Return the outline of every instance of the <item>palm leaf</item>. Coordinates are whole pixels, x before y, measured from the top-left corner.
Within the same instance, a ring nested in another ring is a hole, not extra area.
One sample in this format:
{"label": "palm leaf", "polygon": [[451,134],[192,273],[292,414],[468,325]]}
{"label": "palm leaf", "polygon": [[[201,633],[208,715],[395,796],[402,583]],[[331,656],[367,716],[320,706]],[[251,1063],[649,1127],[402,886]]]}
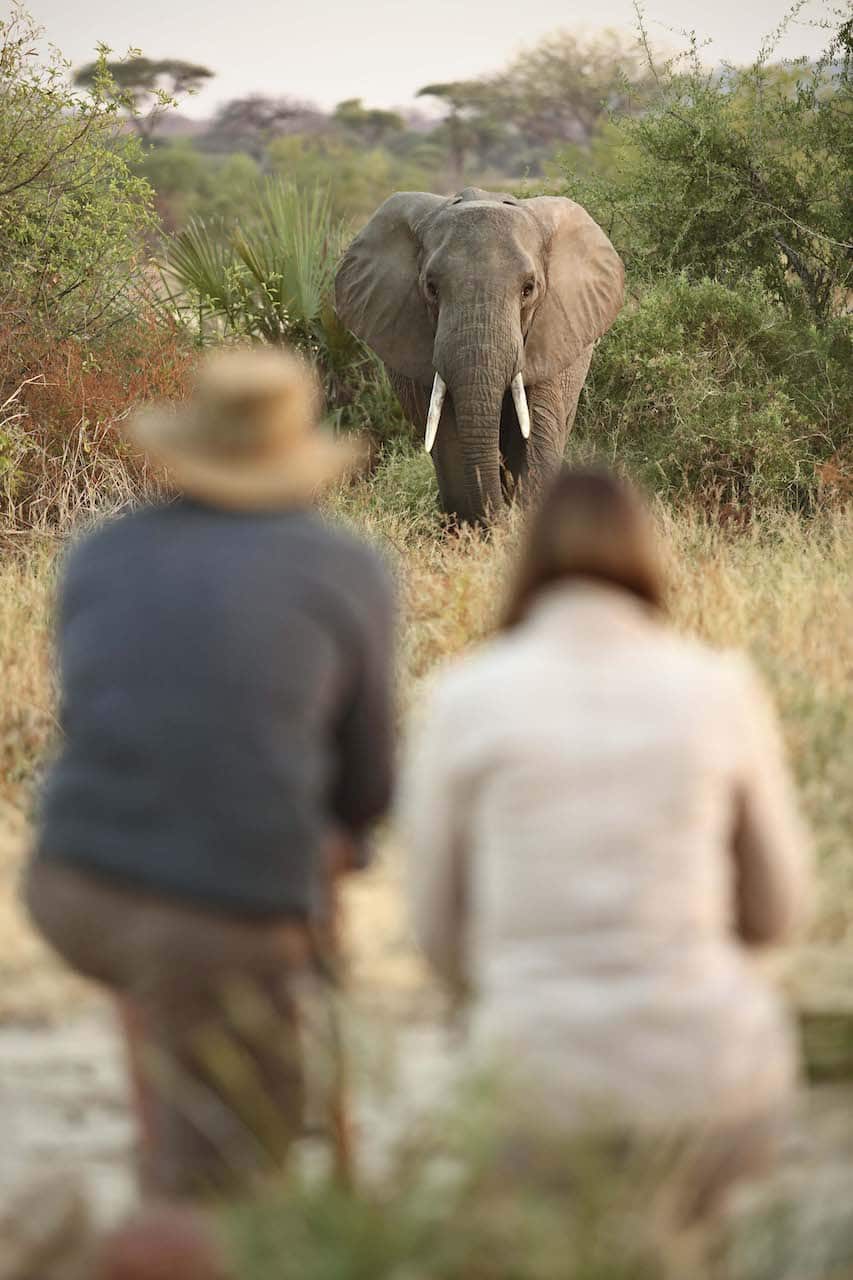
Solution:
{"label": "palm leaf", "polygon": [[162,264],[165,272],[192,303],[222,317],[232,324],[236,321],[245,291],[241,286],[238,263],[222,220],[213,220],[208,224],[194,219],[168,243]]}

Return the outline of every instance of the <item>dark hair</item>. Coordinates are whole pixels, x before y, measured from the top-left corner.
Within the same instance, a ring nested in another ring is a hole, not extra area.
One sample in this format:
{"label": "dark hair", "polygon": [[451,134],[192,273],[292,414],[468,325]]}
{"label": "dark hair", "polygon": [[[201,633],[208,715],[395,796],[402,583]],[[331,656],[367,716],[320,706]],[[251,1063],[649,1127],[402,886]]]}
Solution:
{"label": "dark hair", "polygon": [[541,590],[553,582],[581,578],[607,582],[632,593],[656,610],[664,610],[664,576],[654,530],[645,504],[631,486],[604,469],[564,467],[549,485],[532,517],[502,622],[502,629],[508,629],[521,622]]}

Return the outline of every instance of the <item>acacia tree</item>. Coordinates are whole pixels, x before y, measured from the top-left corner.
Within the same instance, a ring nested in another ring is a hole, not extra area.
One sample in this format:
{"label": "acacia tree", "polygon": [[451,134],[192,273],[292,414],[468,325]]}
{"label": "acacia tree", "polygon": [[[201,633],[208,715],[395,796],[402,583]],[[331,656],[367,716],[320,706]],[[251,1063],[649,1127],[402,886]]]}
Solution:
{"label": "acacia tree", "polygon": [[607,30],[588,37],[564,30],[556,32],[532,48],[521,52],[504,71],[487,81],[505,117],[530,144],[551,148],[567,142],[588,143],[612,111],[634,114],[647,102],[652,76],[636,43],[617,31]]}
{"label": "acacia tree", "polygon": [[165,110],[176,104],[180,97],[195,92],[216,73],[204,66],[178,59],[152,60],[137,52],[122,60],[107,60],[108,50],[103,46],[100,59],[77,69],[74,78],[75,84],[90,89],[98,85],[104,93],[104,72],[109,76],[109,93],[117,104],[123,108],[136,131],[147,141],[151,140]]}
{"label": "acacia tree", "polygon": [[368,147],[382,146],[392,135],[397,135],[405,130],[405,122],[400,114],[394,111],[372,108],[366,108],[360,98],[343,100],[334,109],[333,121]]}
{"label": "acacia tree", "polygon": [[502,72],[470,80],[431,84],[421,88],[418,95],[436,97],[449,109],[444,124],[448,145],[450,169],[457,186],[461,184],[467,154],[476,155],[479,166],[515,164],[525,169],[540,169],[557,147],[573,142],[588,146],[612,111],[635,112],[648,100],[651,76],[644,64],[641,51],[619,33],[610,30],[588,37],[560,30],[514,58]]}
{"label": "acacia tree", "polygon": [[435,97],[447,107],[447,113],[442,128],[446,141],[449,173],[452,185],[458,189],[463,185],[466,156],[468,152],[475,149],[483,130],[492,117],[492,102],[481,81],[471,80],[429,84],[418,90],[417,97]]}
{"label": "acacia tree", "polygon": [[273,139],[283,133],[315,133],[329,126],[327,117],[312,104],[284,96],[274,97],[258,93],[227,101],[218,111],[205,137],[205,145],[213,150],[244,150],[258,162],[263,161],[268,146]]}

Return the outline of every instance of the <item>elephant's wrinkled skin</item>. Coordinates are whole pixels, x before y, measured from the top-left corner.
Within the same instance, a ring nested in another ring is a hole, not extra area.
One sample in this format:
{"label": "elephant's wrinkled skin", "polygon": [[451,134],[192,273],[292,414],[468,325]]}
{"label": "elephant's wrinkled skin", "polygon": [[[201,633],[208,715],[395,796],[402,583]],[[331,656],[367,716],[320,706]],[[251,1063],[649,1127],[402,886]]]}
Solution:
{"label": "elephant's wrinkled skin", "polygon": [[[398,193],[386,200],[351,244],[338,267],[335,298],[340,319],[383,358],[407,416],[423,432],[435,373],[448,385],[433,453],[443,508],[463,520],[479,521],[497,512],[516,489],[532,493],[559,463],[596,340],[608,329],[623,303],[623,267],[606,235],[579,205],[562,197],[510,198],[469,187],[450,199],[426,193]],[[509,387],[518,373],[522,374],[529,407],[530,438],[523,440]]]}

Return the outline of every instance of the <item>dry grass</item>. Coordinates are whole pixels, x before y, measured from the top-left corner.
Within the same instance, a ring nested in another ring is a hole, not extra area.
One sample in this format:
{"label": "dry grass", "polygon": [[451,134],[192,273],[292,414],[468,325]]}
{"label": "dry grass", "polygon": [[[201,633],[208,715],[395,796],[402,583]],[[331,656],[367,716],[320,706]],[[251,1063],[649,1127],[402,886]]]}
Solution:
{"label": "dry grass", "polygon": [[0,695],[0,800],[20,809],[26,806],[29,789],[39,762],[44,756],[55,733],[55,698],[50,656],[50,614],[56,548],[53,539],[32,538],[20,546],[0,553],[0,670],[3,674],[3,686]]}
{"label": "dry grass", "polygon": [[[778,699],[807,814],[816,833],[822,894],[809,948],[796,974],[802,999],[813,1004],[830,988],[849,1006],[853,989],[853,793],[848,782],[853,752],[853,594],[850,589],[853,512],[848,508],[807,522],[789,513],[765,518],[748,526],[713,524],[697,512],[659,508],[659,521],[669,554],[675,624],[716,644],[747,648],[762,669]],[[490,538],[445,533],[433,512],[429,475],[421,458],[398,459],[372,479],[360,482],[332,500],[333,513],[354,525],[383,549],[397,570],[403,605],[400,642],[401,705],[407,710],[417,703],[418,684],[438,663],[486,635],[499,607],[518,530],[514,525]],[[0,715],[0,801],[19,815],[28,809],[33,781],[55,734],[54,692],[49,655],[49,618],[57,545],[46,538],[30,538],[0,560],[0,664],[5,675]],[[365,987],[406,1000],[422,988],[423,975],[409,945],[398,886],[398,860],[387,837],[381,862],[349,890],[356,975]],[[44,979],[46,960],[28,934],[12,901],[11,885],[24,841],[19,817],[12,834],[0,835],[0,937],[0,989],[18,992],[5,1011],[49,1006]]]}
{"label": "dry grass", "polygon": [[[6,471],[0,474],[0,508],[5,516],[4,531],[6,540],[36,532],[48,537],[57,529],[96,519],[106,510],[114,510],[137,501],[156,491],[157,481],[143,462],[133,467],[120,433],[119,419],[92,423],[82,415],[70,431],[49,442],[27,430],[23,410],[7,411],[18,403],[11,398],[5,406],[0,406],[0,431],[4,428],[3,409],[7,410],[6,422],[13,420],[17,428],[5,452]],[[27,484],[20,487],[15,483],[15,476],[26,472]]]}
{"label": "dry grass", "polygon": [[73,339],[57,341],[49,334],[0,325],[0,527],[7,539],[19,531],[60,529],[132,500],[151,488],[152,478],[142,459],[129,452],[121,427],[130,406],[148,400],[179,398],[185,392],[196,357],[181,335],[155,315],[143,310],[132,325],[120,325],[104,336],[95,350]]}

